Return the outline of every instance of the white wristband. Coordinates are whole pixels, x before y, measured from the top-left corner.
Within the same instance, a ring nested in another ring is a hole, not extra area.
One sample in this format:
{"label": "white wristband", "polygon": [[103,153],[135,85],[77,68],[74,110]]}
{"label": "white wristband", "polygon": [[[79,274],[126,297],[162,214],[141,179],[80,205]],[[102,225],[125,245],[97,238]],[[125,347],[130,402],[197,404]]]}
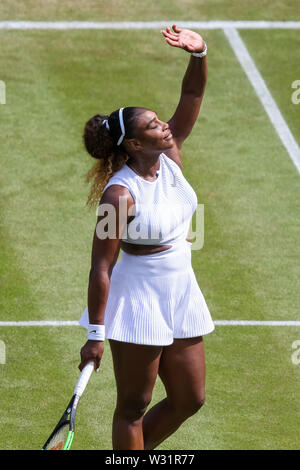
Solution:
{"label": "white wristband", "polygon": [[206,56],[207,52],[207,45],[205,41],[204,42],[204,48],[202,52],[193,52],[192,55],[196,57],[201,57],[199,58]]}
{"label": "white wristband", "polygon": [[105,325],[89,324],[88,329],[88,340],[103,341],[105,340]]}

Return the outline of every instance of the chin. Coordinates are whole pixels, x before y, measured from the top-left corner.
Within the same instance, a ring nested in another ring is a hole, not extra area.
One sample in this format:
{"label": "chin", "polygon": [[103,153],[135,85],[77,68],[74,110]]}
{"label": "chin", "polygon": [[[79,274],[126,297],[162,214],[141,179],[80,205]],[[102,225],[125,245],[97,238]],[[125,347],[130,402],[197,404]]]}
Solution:
{"label": "chin", "polygon": [[166,141],[166,145],[165,149],[171,149],[174,145],[174,141],[172,137],[170,140]]}

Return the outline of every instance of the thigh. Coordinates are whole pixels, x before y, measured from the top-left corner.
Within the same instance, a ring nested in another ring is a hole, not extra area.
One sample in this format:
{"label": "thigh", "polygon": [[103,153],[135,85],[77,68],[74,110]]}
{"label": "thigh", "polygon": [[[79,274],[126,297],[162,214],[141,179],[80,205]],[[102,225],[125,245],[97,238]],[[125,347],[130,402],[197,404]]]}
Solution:
{"label": "thigh", "polygon": [[110,340],[110,345],[112,353],[117,389],[118,397],[118,402],[135,400],[139,402],[147,402],[151,400],[152,391],[158,374],[159,364],[162,350],[162,346],[148,346],[122,342],[114,340]]}
{"label": "thigh", "polygon": [[175,339],[172,345],[165,347],[161,356],[159,374],[164,384],[170,402],[177,406],[193,405],[197,406],[203,404],[205,397],[205,361],[204,346],[202,337],[182,339]]}

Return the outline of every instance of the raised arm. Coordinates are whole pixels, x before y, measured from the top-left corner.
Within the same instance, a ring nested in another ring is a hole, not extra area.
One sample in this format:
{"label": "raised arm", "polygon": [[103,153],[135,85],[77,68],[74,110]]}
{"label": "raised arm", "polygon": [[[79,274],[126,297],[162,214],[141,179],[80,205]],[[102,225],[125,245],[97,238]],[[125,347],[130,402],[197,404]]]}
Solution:
{"label": "raised arm", "polygon": [[[204,94],[207,77],[207,66],[206,55],[202,58],[191,55],[187,69],[182,82],[181,94],[179,103],[173,116],[168,123],[172,132],[175,142],[179,151],[183,143],[190,133],[197,119]],[[173,47],[177,47],[183,49],[188,52],[202,52],[205,47],[205,43],[202,37],[198,34],[192,31],[185,29],[181,29],[174,25],[172,32],[169,27],[162,31],[167,43]]]}

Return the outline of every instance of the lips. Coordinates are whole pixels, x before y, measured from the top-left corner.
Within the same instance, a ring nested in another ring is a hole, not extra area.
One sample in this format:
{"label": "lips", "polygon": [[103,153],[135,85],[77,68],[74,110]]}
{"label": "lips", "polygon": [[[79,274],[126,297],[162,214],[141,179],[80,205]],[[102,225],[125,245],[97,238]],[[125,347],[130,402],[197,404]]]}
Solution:
{"label": "lips", "polygon": [[173,136],[171,132],[169,132],[165,138],[164,136],[164,140],[170,140]]}

